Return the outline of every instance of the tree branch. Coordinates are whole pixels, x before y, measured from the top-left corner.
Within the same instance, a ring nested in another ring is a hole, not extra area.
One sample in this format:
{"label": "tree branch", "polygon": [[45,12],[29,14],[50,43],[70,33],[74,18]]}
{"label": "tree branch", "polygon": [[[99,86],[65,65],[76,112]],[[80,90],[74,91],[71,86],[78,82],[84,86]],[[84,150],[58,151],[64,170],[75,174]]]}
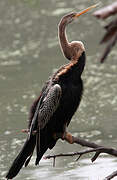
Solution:
{"label": "tree branch", "polygon": [[108,17],[117,13],[117,2],[116,2],[112,3],[112,4],[98,10],[94,13],[94,16],[98,17],[96,18],[104,19],[108,18]]}
{"label": "tree branch", "polygon": [[62,154],[61,153],[56,155],[50,155],[43,158],[47,159],[59,157],[66,156],[74,156],[79,155],[81,156],[88,153],[95,152],[96,152],[92,159],[91,158],[92,162],[96,160],[100,154],[100,153],[104,153],[115,156],[116,158],[117,156],[117,150],[113,148],[104,147],[92,142],[87,141],[81,138],[76,137],[72,136],[73,140],[73,145],[74,143],[79,144],[81,144],[79,145],[92,148],[94,149],[90,149],[79,152],[68,153]]}
{"label": "tree branch", "polygon": [[117,171],[114,171],[114,172],[105,178],[104,180],[110,180],[116,176],[117,176]]}
{"label": "tree branch", "polygon": [[[72,144],[79,144],[79,145],[91,148],[91,149],[84,150],[79,152],[67,153],[62,153],[54,155],[49,155],[44,157],[44,159],[51,159],[51,157],[54,161],[53,162],[53,166],[55,166],[55,159],[58,157],[63,157],[78,156],[77,160],[79,160],[82,155],[87,154],[93,152],[95,152],[94,156],[91,159],[92,162],[94,162],[98,157],[101,153],[104,153],[117,157],[117,150],[113,148],[110,148],[99,145],[95,143],[84,140],[84,139],[72,136]],[[105,178],[104,180],[109,180],[116,176],[117,176],[117,171],[114,172],[110,175]],[[69,142],[67,138],[67,136],[63,139],[66,140],[68,142]]]}
{"label": "tree branch", "polygon": [[102,153],[106,153],[117,157],[117,150],[113,148],[108,148],[101,145],[99,145],[95,143],[84,140],[84,139],[72,136],[73,138],[73,143],[80,144],[82,146],[93,148],[95,148],[96,152],[98,150],[103,151],[101,152],[100,153],[104,152]]}
{"label": "tree branch", "polygon": [[[91,160],[92,162],[96,160],[98,157],[100,153],[105,153],[106,150],[107,152],[107,148],[99,147],[100,148],[88,149],[83,151],[70,153],[62,153],[54,155],[49,155],[44,157],[44,159],[49,159],[53,158],[54,160],[54,167],[55,165],[55,159],[58,157],[68,157],[73,156],[71,157],[76,156],[80,156],[76,159],[79,160],[82,155],[87,154],[92,152],[96,152],[94,156],[93,156]],[[110,150],[111,149],[108,149],[108,153]]]}

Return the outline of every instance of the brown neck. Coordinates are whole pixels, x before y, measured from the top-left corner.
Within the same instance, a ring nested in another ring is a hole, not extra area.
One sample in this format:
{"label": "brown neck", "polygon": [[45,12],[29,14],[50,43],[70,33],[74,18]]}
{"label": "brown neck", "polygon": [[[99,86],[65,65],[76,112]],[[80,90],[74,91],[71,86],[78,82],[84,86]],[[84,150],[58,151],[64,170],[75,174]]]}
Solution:
{"label": "brown neck", "polygon": [[61,47],[63,53],[66,58],[70,60],[71,59],[70,50],[70,45],[67,39],[66,32],[65,27],[66,29],[66,24],[61,21],[59,25],[59,33],[58,34]]}

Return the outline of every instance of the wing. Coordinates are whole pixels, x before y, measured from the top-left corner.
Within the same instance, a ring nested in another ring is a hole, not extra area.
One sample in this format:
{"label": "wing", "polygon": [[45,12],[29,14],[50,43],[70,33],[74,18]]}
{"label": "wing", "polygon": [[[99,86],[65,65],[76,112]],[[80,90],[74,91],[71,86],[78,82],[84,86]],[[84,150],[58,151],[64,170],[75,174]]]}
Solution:
{"label": "wing", "polygon": [[39,126],[40,129],[43,129],[48,122],[50,118],[53,114],[57,108],[59,104],[59,102],[61,95],[62,91],[60,85],[58,84],[56,84],[52,86],[49,90],[45,97],[43,99],[43,95],[41,96],[37,105],[36,110],[34,114],[30,128],[29,138],[32,134],[33,136],[33,131],[37,130],[37,126]]}
{"label": "wing", "polygon": [[62,91],[61,93],[61,88],[59,84],[55,84],[55,85],[51,87],[46,97],[44,98],[39,110],[38,115],[38,124],[40,127],[40,129],[43,129],[46,125],[50,119],[53,114],[56,110],[59,104],[60,99],[61,95]]}
{"label": "wing", "polygon": [[41,151],[40,146],[40,130],[41,130],[46,126],[53,114],[56,110],[59,104],[60,99],[61,97],[62,91],[60,85],[56,84],[50,88],[46,96],[43,100],[43,101],[40,106],[39,108],[38,115],[38,127],[36,137],[36,152],[37,156],[35,165],[36,163],[36,166],[39,162],[39,156]]}

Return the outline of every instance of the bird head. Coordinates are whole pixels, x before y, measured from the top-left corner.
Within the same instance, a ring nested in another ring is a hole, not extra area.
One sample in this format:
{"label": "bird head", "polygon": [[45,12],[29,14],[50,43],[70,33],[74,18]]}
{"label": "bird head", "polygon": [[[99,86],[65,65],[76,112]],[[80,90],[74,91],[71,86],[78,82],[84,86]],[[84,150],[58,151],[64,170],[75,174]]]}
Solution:
{"label": "bird head", "polygon": [[67,37],[65,31],[66,26],[70,23],[76,19],[81,15],[87,12],[93,8],[94,8],[98,5],[93,5],[82,11],[77,13],[78,12],[75,12],[65,15],[61,20],[58,27],[59,27],[59,31],[58,31],[61,48],[64,55],[68,60],[74,59],[78,59],[80,55],[81,55],[84,50],[84,48],[81,43],[74,41],[76,42],[73,42],[69,43],[67,39]]}
{"label": "bird head", "polygon": [[81,15],[87,12],[93,8],[94,8],[98,5],[96,4],[94,5],[93,5],[87,8],[82,11],[77,13],[78,12],[74,12],[67,15],[62,18],[64,19],[62,19],[66,25],[70,23],[76,19]]}

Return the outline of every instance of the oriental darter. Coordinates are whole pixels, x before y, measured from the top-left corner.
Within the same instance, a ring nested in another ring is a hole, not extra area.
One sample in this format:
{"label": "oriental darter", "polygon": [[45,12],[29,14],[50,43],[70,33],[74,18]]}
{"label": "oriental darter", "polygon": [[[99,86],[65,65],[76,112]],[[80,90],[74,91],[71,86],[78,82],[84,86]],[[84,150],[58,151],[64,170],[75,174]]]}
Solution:
{"label": "oriental darter", "polygon": [[63,17],[60,22],[58,28],[58,35],[61,48],[64,55],[70,62],[59,68],[51,77],[45,84],[41,92],[39,97],[35,101],[32,106],[30,111],[30,115],[28,129],[28,135],[23,147],[11,166],[6,176],[7,179],[11,179],[17,175],[24,164],[27,166],[32,156],[35,148],[36,150],[36,159],[35,164],[38,165],[43,155],[49,147],[51,150],[55,145],[59,138],[67,140],[70,143],[72,143],[72,135],[66,131],[66,129],[70,122],[80,103],[82,97],[83,91],[83,82],[81,78],[82,73],[84,69],[85,63],[85,49],[83,43],[79,41],[73,41],[70,43],[68,42],[66,34],[66,26],[83,14],[96,6],[96,4],[78,13],[71,13]]}

